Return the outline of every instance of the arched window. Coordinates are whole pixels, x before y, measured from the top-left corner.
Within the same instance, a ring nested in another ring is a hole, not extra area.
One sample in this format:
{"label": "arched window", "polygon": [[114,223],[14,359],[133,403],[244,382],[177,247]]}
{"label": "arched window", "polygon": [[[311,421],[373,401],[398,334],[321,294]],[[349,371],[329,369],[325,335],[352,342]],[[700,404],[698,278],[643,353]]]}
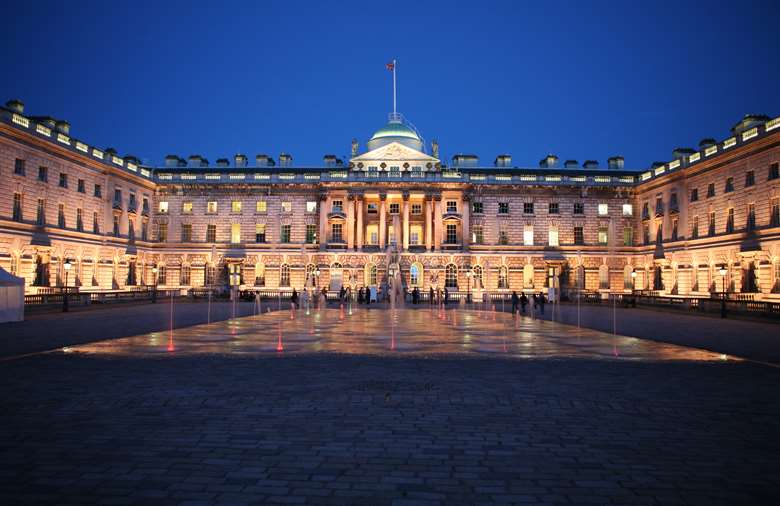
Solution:
{"label": "arched window", "polygon": [[523,270],[524,288],[534,288],[534,268],[532,264],[529,263],[524,266]]}
{"label": "arched window", "polygon": [[342,264],[336,262],[331,265],[329,270],[330,282],[330,290],[336,291],[341,289],[343,282],[342,275],[343,277],[343,269]]}
{"label": "arched window", "polygon": [[264,287],[265,285],[265,265],[261,263],[257,263],[255,267],[255,286]]}
{"label": "arched window", "polygon": [[423,278],[423,266],[419,263],[413,263],[410,268],[410,278],[409,287],[421,287]]}
{"label": "arched window", "polygon": [[445,288],[458,288],[458,281],[457,277],[458,271],[457,266],[453,264],[448,264],[445,269]]}
{"label": "arched window", "polygon": [[600,289],[609,289],[610,285],[609,280],[609,269],[607,265],[602,264],[599,268],[599,285]]}
{"label": "arched window", "polygon": [[[180,285],[185,286],[190,285],[191,273],[191,269],[189,265],[182,265],[180,271]],[[134,264],[133,267],[134,270]]]}
{"label": "arched window", "polygon": [[290,287],[290,268],[288,264],[282,264],[280,267],[280,278],[279,287]]}
{"label": "arched window", "polygon": [[498,289],[509,289],[508,276],[508,268],[505,266],[500,266],[498,273]]}
{"label": "arched window", "polygon": [[473,277],[473,287],[479,289],[484,288],[483,283],[483,271],[481,265],[476,265],[472,267]]}
{"label": "arched window", "polygon": [[582,290],[585,286],[585,269],[583,265],[578,265],[575,270],[575,284],[578,289]]}
{"label": "arched window", "polygon": [[165,285],[167,280],[167,276],[166,267],[165,265],[160,265],[158,268],[158,284]]}
{"label": "arched window", "polygon": [[634,278],[631,276],[634,271],[632,265],[626,265],[624,268],[624,289],[634,289]]}
{"label": "arched window", "polygon": [[662,269],[660,265],[656,265],[654,268],[653,279],[653,290],[664,290],[664,285],[662,275]]}
{"label": "arched window", "polygon": [[305,287],[314,287],[316,282],[315,275],[317,269],[315,265],[310,263],[306,265],[305,270]]}
{"label": "arched window", "polygon": [[365,273],[365,286],[377,286],[377,266],[374,264],[370,264],[366,266]]}

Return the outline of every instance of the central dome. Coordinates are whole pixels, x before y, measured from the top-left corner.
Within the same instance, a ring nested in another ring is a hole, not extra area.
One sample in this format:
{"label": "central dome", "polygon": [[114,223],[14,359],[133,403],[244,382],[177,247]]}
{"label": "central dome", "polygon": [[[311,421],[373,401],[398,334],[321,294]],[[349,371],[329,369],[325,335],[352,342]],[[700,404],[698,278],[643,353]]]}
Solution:
{"label": "central dome", "polygon": [[373,150],[393,142],[397,142],[419,151],[423,151],[423,142],[417,132],[411,127],[404,123],[400,114],[396,113],[391,113],[390,118],[387,124],[375,132],[368,142],[367,147],[369,151]]}

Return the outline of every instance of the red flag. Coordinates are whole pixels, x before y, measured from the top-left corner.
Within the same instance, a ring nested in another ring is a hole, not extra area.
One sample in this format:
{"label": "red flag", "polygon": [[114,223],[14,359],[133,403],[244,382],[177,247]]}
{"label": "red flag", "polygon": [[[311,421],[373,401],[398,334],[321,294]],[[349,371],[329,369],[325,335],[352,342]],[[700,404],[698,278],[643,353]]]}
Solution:
{"label": "red flag", "polygon": [[395,64],[394,62],[390,62],[386,64],[386,67],[388,71],[393,71],[395,66]]}

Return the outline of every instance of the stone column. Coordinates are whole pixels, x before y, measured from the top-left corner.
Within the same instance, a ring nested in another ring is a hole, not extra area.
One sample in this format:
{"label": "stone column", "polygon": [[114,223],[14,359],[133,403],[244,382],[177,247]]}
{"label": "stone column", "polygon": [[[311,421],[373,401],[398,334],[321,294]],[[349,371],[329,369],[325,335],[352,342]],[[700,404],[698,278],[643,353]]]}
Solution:
{"label": "stone column", "polygon": [[403,251],[408,251],[409,247],[409,234],[410,230],[409,221],[409,193],[404,191],[403,196]]}
{"label": "stone column", "polygon": [[432,247],[432,225],[433,205],[432,196],[426,195],[424,204],[425,206],[424,213],[425,211],[425,239],[426,251],[431,251]]}
{"label": "stone column", "polygon": [[442,247],[443,229],[443,224],[441,195],[436,195],[434,198],[434,223],[433,232],[434,236],[433,240],[434,244],[434,249],[437,251],[441,251]]}
{"label": "stone column", "polygon": [[354,242],[355,220],[354,211],[355,195],[349,194],[347,201],[346,224],[346,229],[347,251],[354,249]]}
{"label": "stone column", "polygon": [[364,239],[363,238],[364,233],[363,218],[363,200],[357,197],[355,204],[356,204],[357,226],[357,231],[356,248],[358,251],[362,251]]}
{"label": "stone column", "polygon": [[463,194],[462,201],[461,242],[463,251],[468,251],[471,239],[470,228],[470,198],[467,194]]}
{"label": "stone column", "polygon": [[325,250],[327,246],[328,234],[327,236],[328,214],[328,208],[327,204],[329,200],[327,194],[320,194],[319,211],[320,215],[319,234],[319,250]]}
{"label": "stone column", "polygon": [[380,194],[379,224],[379,246],[380,250],[385,250],[387,228],[386,223],[386,194]]}

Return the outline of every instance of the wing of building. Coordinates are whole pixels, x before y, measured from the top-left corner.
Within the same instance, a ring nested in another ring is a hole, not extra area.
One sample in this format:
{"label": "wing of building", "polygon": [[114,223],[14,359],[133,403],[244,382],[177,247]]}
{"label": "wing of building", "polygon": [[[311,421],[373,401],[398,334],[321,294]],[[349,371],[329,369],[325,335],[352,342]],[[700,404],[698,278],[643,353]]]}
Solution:
{"label": "wing of building", "polygon": [[351,160],[326,155],[320,166],[300,166],[286,153],[274,158],[257,154],[253,163],[243,154],[211,163],[201,156],[168,156],[162,166],[146,166],[133,156],[119,156],[114,149],[99,149],[71,136],[68,122],[25,115],[23,103],[12,100],[0,109],[0,266],[26,280],[27,293],[44,292],[65,284],[64,261],[74,266],[67,282],[83,291],[123,290],[154,284],[186,290],[235,284],[269,293],[305,287],[383,286],[391,270],[400,270],[406,288],[448,287],[454,294],[477,291],[497,294],[555,288],[565,295],[571,291],[610,292],[649,291],[659,295],[702,296],[727,291],[755,298],[780,298],[780,118],[748,115],[734,127],[726,140],[704,139],[698,149],[677,148],[671,160],[644,170],[626,170],[620,157],[611,158],[603,169],[595,161],[559,163],[551,154],[536,167],[516,167],[508,155],[498,155],[492,165],[481,164],[475,155],[456,154],[449,163],[440,160],[438,145],[427,146],[415,129],[396,113],[362,146],[353,140]]}

